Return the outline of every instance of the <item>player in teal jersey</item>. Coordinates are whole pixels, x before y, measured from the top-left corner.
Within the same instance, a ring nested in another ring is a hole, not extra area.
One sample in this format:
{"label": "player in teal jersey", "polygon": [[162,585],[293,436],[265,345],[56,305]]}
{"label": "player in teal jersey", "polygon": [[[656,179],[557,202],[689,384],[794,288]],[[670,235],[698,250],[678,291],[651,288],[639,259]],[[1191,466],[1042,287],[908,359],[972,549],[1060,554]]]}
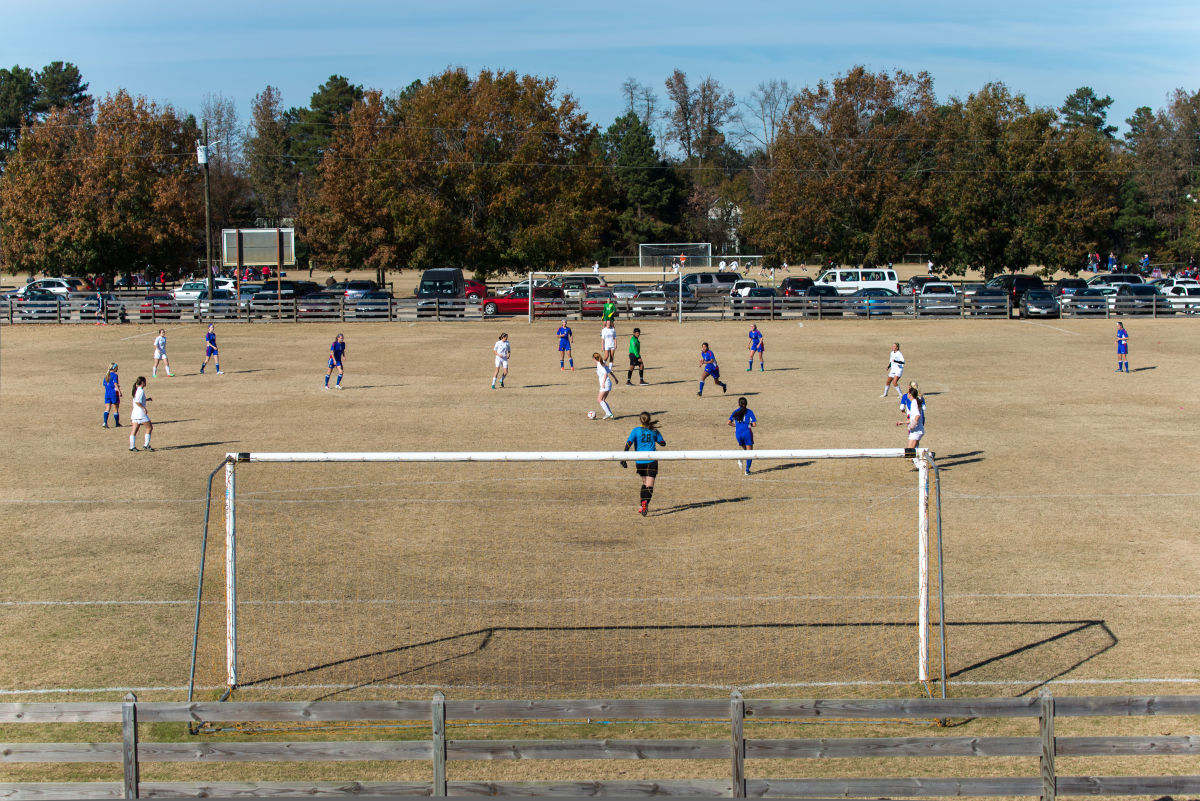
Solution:
{"label": "player in teal jersey", "polygon": [[[632,429],[625,445],[626,452],[632,448],[639,452],[654,452],[658,445],[666,446],[665,440],[657,428],[658,422],[652,419],[650,413],[643,411],[639,416],[639,426]],[[637,473],[642,479],[642,486],[640,490],[640,505],[637,512],[646,517],[649,502],[652,498],[654,485],[658,469],[658,460],[636,460],[635,465]],[[621,461],[622,467],[627,467],[627,462]]]}

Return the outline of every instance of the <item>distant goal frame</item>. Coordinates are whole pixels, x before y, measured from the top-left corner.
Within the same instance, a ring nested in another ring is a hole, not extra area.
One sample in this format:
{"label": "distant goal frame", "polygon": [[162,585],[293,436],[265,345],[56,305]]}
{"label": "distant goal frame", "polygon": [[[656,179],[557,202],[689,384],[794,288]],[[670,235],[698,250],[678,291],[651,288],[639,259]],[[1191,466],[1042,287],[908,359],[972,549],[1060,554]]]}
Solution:
{"label": "distant goal frame", "polygon": [[[911,460],[917,471],[917,578],[916,643],[917,681],[933,696],[930,656],[933,635],[936,635],[940,666],[938,684],[940,697],[947,697],[947,651],[940,487],[940,474],[934,452],[926,448],[887,448],[879,449],[795,449],[655,451],[656,461],[710,460],[715,461],[749,459],[757,461],[798,460],[891,459]],[[194,700],[208,533],[208,513],[212,500],[212,482],[218,473],[224,471],[224,635],[225,687],[221,699],[227,699],[239,686],[237,591],[237,465],[260,463],[334,463],[523,462],[609,462],[630,460],[628,451],[548,451],[544,452],[232,452],[210,473],[196,602],[187,700]],[[930,575],[931,558],[937,566],[937,624],[930,623],[932,596]]]}

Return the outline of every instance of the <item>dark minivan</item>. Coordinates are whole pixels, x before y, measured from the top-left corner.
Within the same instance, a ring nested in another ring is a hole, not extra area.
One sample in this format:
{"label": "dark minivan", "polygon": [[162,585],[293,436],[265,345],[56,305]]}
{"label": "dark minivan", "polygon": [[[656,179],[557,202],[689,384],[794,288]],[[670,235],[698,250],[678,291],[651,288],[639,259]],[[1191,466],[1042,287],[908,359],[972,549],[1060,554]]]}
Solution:
{"label": "dark minivan", "polygon": [[458,268],[435,268],[425,270],[414,292],[417,298],[417,316],[437,315],[461,316],[465,315],[466,297],[466,287],[463,272]]}

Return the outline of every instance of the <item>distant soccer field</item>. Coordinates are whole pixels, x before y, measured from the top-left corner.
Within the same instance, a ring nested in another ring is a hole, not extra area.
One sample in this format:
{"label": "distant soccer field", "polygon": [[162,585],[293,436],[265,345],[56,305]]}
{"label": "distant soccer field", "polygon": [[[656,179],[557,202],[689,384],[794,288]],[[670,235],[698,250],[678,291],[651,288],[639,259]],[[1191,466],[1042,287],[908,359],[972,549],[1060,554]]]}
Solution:
{"label": "distant soccer field", "polygon": [[[648,387],[617,387],[610,398],[618,422],[588,421],[597,390],[590,354],[600,346],[599,322],[576,323],[576,373],[559,371],[554,322],[493,324],[217,325],[224,375],[196,375],[203,356],[203,326],[181,326],[167,331],[175,378],[150,379],[155,453],[128,453],[128,429],[101,429],[101,378],[109,362],[119,362],[127,425],[134,380],[151,372],[152,327],[11,327],[0,332],[0,398],[7,448],[0,474],[5,549],[0,549],[0,690],[11,698],[93,689],[106,698],[134,688],[179,698],[187,677],[206,477],[227,451],[504,450],[619,450],[641,409],[655,413],[671,449],[733,448],[728,416],[743,393],[758,416],[757,442],[767,448],[872,448],[904,445],[895,398],[880,399],[890,343],[899,339],[908,364],[904,380],[917,379],[928,398],[927,445],[941,462],[951,692],[1010,695],[1053,679],[1057,692],[1193,691],[1200,682],[1200,645],[1188,636],[1200,603],[1194,458],[1198,438],[1194,364],[1200,331],[1189,319],[1129,321],[1132,374],[1114,374],[1115,321],[846,321],[765,323],[768,371],[746,373],[746,324],[640,322]],[[751,628],[756,621],[797,626],[818,621],[818,606],[799,614],[786,598],[834,596],[907,558],[916,522],[910,510],[867,514],[861,500],[879,494],[877,467],[830,470],[803,464],[750,477],[699,475],[695,466],[663,466],[649,518],[638,517],[636,477],[608,463],[556,476],[517,464],[496,472],[386,470],[313,465],[274,474],[245,471],[245,526],[328,569],[370,536],[389,544],[442,531],[460,551],[452,572],[438,559],[407,571],[432,583],[424,598],[451,595],[461,620],[411,623],[425,643],[434,631],[476,632],[481,613],[468,589],[497,580],[493,568],[560,549],[582,560],[617,560],[638,587],[603,588],[586,571],[556,576],[553,597],[577,599],[570,619],[548,617],[551,626],[578,627],[592,608],[571,587],[607,601],[605,623],[616,631],[657,614],[670,619],[671,635],[648,643],[623,630],[620,669],[629,681],[677,661],[696,686],[660,692],[704,692],[738,682],[746,671],[696,666],[729,659],[761,661],[764,680],[807,695],[892,694],[910,689],[887,675],[846,662],[866,641],[844,626],[867,612],[823,605],[834,635],[813,639]],[[487,662],[455,651],[427,650],[421,665],[451,658],[465,688],[514,665],[585,690],[602,684],[610,640],[575,652],[580,663],[572,674],[547,666],[537,614],[529,625],[498,624]],[[681,582],[707,581],[721,592],[672,596],[670,613],[647,601],[672,564],[671,547],[703,555]],[[696,397],[700,342],[711,344],[731,391]],[[321,389],[329,343],[340,329],[347,334],[345,391]],[[507,388],[491,391],[492,343],[503,328],[514,348]],[[854,509],[854,540],[803,533],[846,509]],[[732,639],[687,635],[687,616],[738,627]],[[388,686],[436,684],[428,671],[392,676]],[[847,555],[845,573],[812,574],[812,563]],[[618,374],[623,380],[629,322],[619,321]],[[306,633],[320,615],[281,616],[277,620]],[[320,662],[321,647],[304,648],[302,636],[294,659]],[[287,580],[305,579],[299,561]],[[643,603],[621,612],[626,597]]]}

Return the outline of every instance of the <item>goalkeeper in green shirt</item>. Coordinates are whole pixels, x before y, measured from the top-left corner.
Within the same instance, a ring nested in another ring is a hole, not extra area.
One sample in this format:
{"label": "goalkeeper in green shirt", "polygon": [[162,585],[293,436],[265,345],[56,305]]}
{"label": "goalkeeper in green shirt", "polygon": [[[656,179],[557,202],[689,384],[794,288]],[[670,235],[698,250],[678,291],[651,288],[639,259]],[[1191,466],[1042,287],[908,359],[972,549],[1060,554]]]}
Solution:
{"label": "goalkeeper in green shirt", "polygon": [[632,378],[633,372],[636,367],[639,375],[639,385],[646,385],[649,383],[644,380],[644,366],[641,355],[640,344],[640,329],[635,327],[629,340],[629,366],[627,374],[627,385],[633,385]]}

